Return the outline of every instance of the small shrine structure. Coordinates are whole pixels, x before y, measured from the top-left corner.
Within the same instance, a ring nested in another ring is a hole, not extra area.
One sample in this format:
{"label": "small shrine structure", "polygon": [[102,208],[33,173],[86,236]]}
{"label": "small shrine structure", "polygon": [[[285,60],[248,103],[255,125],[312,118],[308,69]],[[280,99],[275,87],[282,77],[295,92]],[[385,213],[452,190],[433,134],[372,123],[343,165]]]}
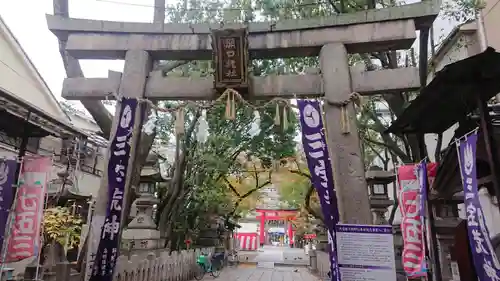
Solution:
{"label": "small shrine structure", "polygon": [[294,239],[295,231],[293,228],[293,222],[296,218],[298,214],[298,209],[285,210],[287,209],[257,209],[254,211],[258,214],[256,218],[259,222],[259,237],[260,245],[270,244],[268,237],[269,222],[274,221],[278,222],[282,225],[286,225],[286,232],[285,234],[288,238],[288,243],[291,248],[294,243]]}
{"label": "small shrine structure", "polygon": [[[487,191],[490,197],[500,195],[499,170],[500,153],[498,153],[500,144],[497,132],[497,122],[496,105],[489,106],[487,102],[500,91],[500,54],[490,47],[483,52],[448,65],[438,72],[433,79],[420,93],[389,128],[387,133],[404,134],[418,134],[423,140],[423,135],[432,133],[437,134],[448,131],[453,134],[450,143],[442,153],[438,165],[436,177],[430,188],[429,204],[435,219],[430,219],[432,244],[430,248],[436,269],[437,280],[449,280],[458,276],[461,280],[473,280],[477,279],[472,259],[465,221],[459,218],[458,205],[463,204],[463,189],[454,139],[459,138],[479,127],[477,149],[477,173],[479,193]],[[455,277],[452,271],[453,263],[458,264],[459,271]],[[495,210],[494,215],[500,214],[500,210]],[[484,213],[487,222],[488,214]],[[494,245],[498,251],[499,245]]]}

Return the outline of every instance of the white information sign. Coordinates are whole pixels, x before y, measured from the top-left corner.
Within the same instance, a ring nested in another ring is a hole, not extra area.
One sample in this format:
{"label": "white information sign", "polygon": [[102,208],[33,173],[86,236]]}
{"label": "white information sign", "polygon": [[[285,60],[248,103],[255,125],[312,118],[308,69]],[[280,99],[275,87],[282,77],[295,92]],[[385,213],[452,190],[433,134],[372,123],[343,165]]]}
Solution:
{"label": "white information sign", "polygon": [[338,260],[340,271],[342,281],[395,281],[396,277],[395,258],[393,236],[391,226],[372,225],[359,225],[339,224],[336,228],[336,237]]}

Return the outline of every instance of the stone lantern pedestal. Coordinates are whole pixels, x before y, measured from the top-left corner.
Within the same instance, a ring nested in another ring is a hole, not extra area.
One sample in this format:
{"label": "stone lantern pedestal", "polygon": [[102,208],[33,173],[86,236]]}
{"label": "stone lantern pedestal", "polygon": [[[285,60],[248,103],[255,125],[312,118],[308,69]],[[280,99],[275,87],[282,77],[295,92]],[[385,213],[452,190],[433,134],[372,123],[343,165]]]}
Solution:
{"label": "stone lantern pedestal", "polygon": [[141,172],[141,178],[139,187],[136,189],[139,196],[133,203],[133,207],[137,208],[137,213],[122,234],[122,241],[129,244],[124,247],[130,250],[141,249],[157,249],[163,246],[161,242],[160,231],[158,230],[153,218],[153,207],[160,202],[155,196],[157,182],[165,181],[161,176],[159,170],[156,166],[157,159],[152,155],[147,159],[146,164]]}
{"label": "stone lantern pedestal", "polygon": [[145,194],[134,201],[134,203],[138,211],[137,215],[129,224],[122,234],[122,239],[125,240],[133,241],[132,249],[156,249],[160,247],[159,243],[160,241],[160,232],[153,220],[152,215],[153,206],[159,202],[152,194]]}
{"label": "stone lantern pedestal", "polygon": [[318,223],[320,222],[318,221],[313,231],[316,235],[317,244],[316,245],[316,250],[321,251],[328,251],[328,236],[326,228],[322,225]]}

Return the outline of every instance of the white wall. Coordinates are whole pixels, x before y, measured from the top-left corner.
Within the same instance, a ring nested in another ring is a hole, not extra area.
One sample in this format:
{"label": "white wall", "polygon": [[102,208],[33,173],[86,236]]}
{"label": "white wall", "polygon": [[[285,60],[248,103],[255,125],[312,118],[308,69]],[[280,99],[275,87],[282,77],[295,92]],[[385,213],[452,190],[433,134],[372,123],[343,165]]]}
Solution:
{"label": "white wall", "polygon": [[64,122],[68,122],[68,119],[60,107],[48,88],[43,82],[36,71],[34,67],[14,40],[14,39],[0,18],[0,62],[0,90],[4,91],[19,98],[50,115]]}
{"label": "white wall", "polygon": [[259,223],[255,222],[249,222],[245,223],[240,223],[238,224],[242,227],[238,229],[237,228],[237,232],[244,233],[258,233],[258,227]]}

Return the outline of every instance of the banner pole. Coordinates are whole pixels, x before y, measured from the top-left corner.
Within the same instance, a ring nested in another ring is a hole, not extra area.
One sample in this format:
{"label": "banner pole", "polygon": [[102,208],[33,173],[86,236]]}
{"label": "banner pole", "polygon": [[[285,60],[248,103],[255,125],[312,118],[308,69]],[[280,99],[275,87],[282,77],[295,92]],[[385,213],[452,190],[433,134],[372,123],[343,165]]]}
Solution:
{"label": "banner pole", "polygon": [[427,181],[423,187],[425,189],[420,191],[425,193],[425,198],[421,197],[421,200],[425,200],[424,204],[423,217],[423,222],[422,220],[423,226],[422,241],[424,245],[426,261],[427,273],[426,275],[421,277],[421,280],[433,281],[435,279],[433,275],[435,270],[435,266],[431,266],[431,262],[433,261],[433,256],[430,247],[429,242],[432,238],[428,230],[427,224],[430,223],[430,215],[431,211],[429,207],[429,189],[428,187],[429,183],[428,179],[427,162],[427,157],[425,157],[415,166],[423,165],[423,168],[426,169],[426,178],[422,179],[418,174],[417,181],[423,180]]}
{"label": "banner pole", "polygon": [[[426,182],[425,187],[426,200],[425,205],[424,226],[424,230],[426,238],[424,242],[425,247],[429,263],[427,268],[430,269],[430,274],[427,274],[427,280],[442,281],[442,272],[440,260],[439,255],[439,248],[437,242],[438,241],[437,234],[437,230],[435,226],[435,219],[432,206],[432,202],[430,196],[430,185],[428,173],[428,159],[426,156],[422,161],[427,172]],[[432,267],[428,266],[432,263]]]}
{"label": "banner pole", "polygon": [[[426,191],[426,201],[425,208],[429,219],[423,219],[429,223],[429,228],[424,226],[424,230],[430,239],[425,239],[424,245],[425,243],[426,250],[429,256],[429,260],[431,260],[433,265],[431,270],[431,274],[427,274],[429,281],[435,280],[436,281],[442,281],[442,274],[440,261],[439,256],[439,250],[437,242],[437,231],[435,225],[435,220],[434,215],[432,211],[432,202],[430,199],[429,177],[427,176],[426,180],[427,184],[425,185]],[[425,169],[427,169],[427,161],[425,161]],[[429,246],[433,247],[432,248],[432,252],[430,251]],[[431,245],[428,245],[429,241]],[[431,275],[434,274],[435,276]]]}
{"label": "banner pole", "polygon": [[38,278],[39,274],[40,265],[41,255],[43,249],[44,241],[45,243],[44,236],[44,219],[43,221],[44,215],[44,210],[46,209],[48,201],[48,194],[46,191],[44,198],[44,204],[43,208],[41,212],[41,220],[40,237],[39,239],[40,243],[39,248],[37,252],[37,259],[36,270],[35,277],[36,275],[36,280],[42,280]]}
{"label": "banner pole", "polygon": [[[429,181],[427,175],[426,184],[426,201],[425,208],[427,213],[429,217],[428,219],[430,227],[426,228],[424,225],[424,230],[426,233],[428,229],[430,233],[429,238],[431,245],[427,245],[427,239],[425,239],[424,243],[427,252],[433,263],[431,271],[436,276],[432,276],[432,274],[427,274],[430,281],[442,281],[442,277],[441,266],[439,256],[439,250],[437,242],[437,232],[435,226],[435,220],[434,215],[432,211],[432,203],[429,196]],[[418,140],[419,152],[421,160],[425,163],[425,169],[427,169],[427,161],[425,141],[423,134],[418,134]],[[432,251],[429,251],[429,246],[431,246]]]}
{"label": "banner pole", "polygon": [[[44,202],[43,206],[39,215],[40,225],[39,239],[38,239],[40,244],[39,247],[37,254],[36,275],[36,280],[42,280],[38,278],[39,276],[40,262],[43,248],[45,240],[44,239],[44,231],[45,225],[44,216],[44,212],[47,208],[48,204],[48,189],[47,191],[49,180],[51,176],[50,172],[47,172],[47,179],[45,184],[44,185]],[[53,157],[52,155],[50,166],[52,167],[53,165]]]}

